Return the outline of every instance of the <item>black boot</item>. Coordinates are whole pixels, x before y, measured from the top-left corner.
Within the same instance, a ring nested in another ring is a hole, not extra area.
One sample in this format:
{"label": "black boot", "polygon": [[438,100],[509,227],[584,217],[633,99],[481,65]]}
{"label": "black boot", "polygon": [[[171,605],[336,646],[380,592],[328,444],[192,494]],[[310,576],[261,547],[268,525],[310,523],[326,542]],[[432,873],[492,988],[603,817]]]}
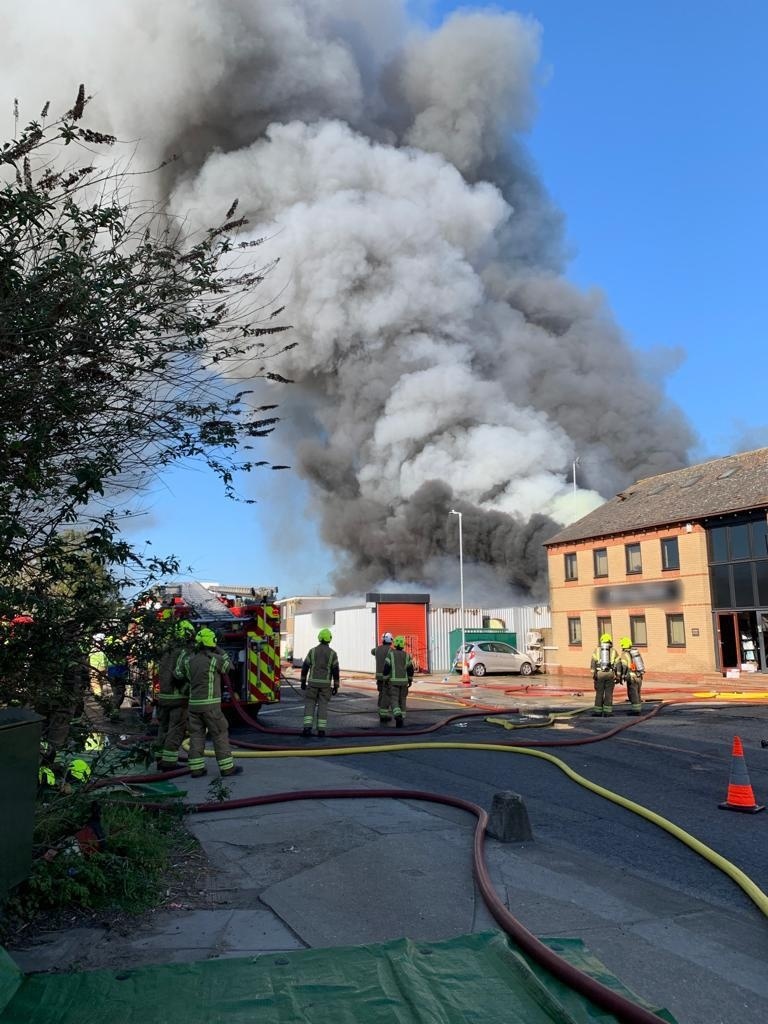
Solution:
{"label": "black boot", "polygon": [[318,729],[317,734],[319,738],[325,738],[327,732],[323,729]]}
{"label": "black boot", "polygon": [[305,738],[307,738],[311,736],[311,727],[309,726],[305,726],[302,731],[301,736]]}
{"label": "black boot", "polygon": [[244,770],[242,766],[236,765],[230,769],[226,770],[220,772],[221,777],[227,777],[242,774]]}
{"label": "black boot", "polygon": [[400,728],[404,726],[404,721],[402,716],[398,716],[395,718],[395,722],[396,728]]}

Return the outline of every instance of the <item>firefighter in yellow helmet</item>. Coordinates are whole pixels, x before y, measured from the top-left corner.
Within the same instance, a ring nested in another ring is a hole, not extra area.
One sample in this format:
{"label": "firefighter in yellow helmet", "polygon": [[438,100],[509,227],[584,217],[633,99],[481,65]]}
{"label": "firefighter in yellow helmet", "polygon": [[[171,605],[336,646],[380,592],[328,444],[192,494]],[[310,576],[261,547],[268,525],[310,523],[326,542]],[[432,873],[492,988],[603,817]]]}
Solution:
{"label": "firefighter in yellow helmet", "polygon": [[168,647],[161,657],[158,666],[159,689],[156,698],[157,703],[158,733],[155,743],[157,754],[157,768],[161,771],[173,771],[178,765],[178,752],[187,730],[189,691],[189,659],[194,647],[195,628],[191,622],[184,619],[175,624],[173,636]]}
{"label": "firefighter in yellow helmet", "polygon": [[188,764],[192,778],[207,775],[204,757],[206,731],[210,733],[220,774],[225,777],[242,773],[242,767],[235,766],[228,735],[228,723],[221,708],[222,678],[230,669],[230,659],[226,652],[218,648],[216,634],[209,627],[199,629],[195,637],[195,650],[188,660],[189,692],[188,720],[190,739]]}
{"label": "firefighter in yellow helmet", "polygon": [[621,651],[615,662],[615,671],[617,683],[626,685],[630,704],[629,715],[639,716],[642,712],[641,688],[642,684],[642,674],[632,650],[631,638],[625,637],[620,640]]}
{"label": "firefighter in yellow helmet", "polygon": [[592,653],[590,667],[592,673],[595,691],[595,698],[592,716],[610,716],[613,712],[613,692],[615,684],[614,667],[617,655],[613,646],[611,634],[601,634],[599,645]]}
{"label": "firefighter in yellow helmet", "polygon": [[411,656],[405,649],[405,638],[401,636],[396,636],[393,642],[392,649],[385,660],[384,667],[384,676],[390,692],[393,715],[396,727],[403,727],[405,719],[408,690],[413,682],[414,666]]}
{"label": "firefighter in yellow helmet", "polygon": [[327,720],[327,712],[330,696],[338,693],[340,678],[338,655],[330,646],[332,635],[329,629],[323,627],[318,634],[318,645],[311,649],[303,661],[301,672],[301,689],[307,691],[304,708],[303,729],[301,734],[304,738],[311,736],[314,717],[317,715],[317,736],[322,737],[326,736]]}

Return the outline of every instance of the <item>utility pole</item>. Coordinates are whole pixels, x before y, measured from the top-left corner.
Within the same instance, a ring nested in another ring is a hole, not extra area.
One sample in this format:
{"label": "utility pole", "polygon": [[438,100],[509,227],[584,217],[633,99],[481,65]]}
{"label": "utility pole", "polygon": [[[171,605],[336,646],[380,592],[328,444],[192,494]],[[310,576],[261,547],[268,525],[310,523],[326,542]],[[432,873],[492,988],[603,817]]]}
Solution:
{"label": "utility pole", "polygon": [[459,521],[459,550],[460,574],[461,627],[462,661],[462,683],[468,682],[468,673],[465,631],[464,577],[463,574],[463,514],[455,509],[451,509],[450,514],[457,516]]}

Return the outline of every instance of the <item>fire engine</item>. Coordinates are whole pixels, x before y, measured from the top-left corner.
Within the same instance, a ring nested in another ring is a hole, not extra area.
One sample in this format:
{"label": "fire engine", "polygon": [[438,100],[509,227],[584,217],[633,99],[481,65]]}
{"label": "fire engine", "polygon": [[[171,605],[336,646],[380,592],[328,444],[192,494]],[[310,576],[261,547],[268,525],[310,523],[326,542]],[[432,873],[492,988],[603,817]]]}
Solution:
{"label": "fire engine", "polygon": [[277,588],[259,587],[222,587],[191,582],[160,586],[158,597],[161,603],[158,615],[170,609],[175,619],[188,619],[198,628],[206,626],[216,631],[219,647],[227,652],[232,663],[228,675],[231,689],[223,687],[222,704],[225,711],[232,707],[232,690],[251,716],[257,715],[262,705],[278,702],[280,698],[280,608],[274,604]]}

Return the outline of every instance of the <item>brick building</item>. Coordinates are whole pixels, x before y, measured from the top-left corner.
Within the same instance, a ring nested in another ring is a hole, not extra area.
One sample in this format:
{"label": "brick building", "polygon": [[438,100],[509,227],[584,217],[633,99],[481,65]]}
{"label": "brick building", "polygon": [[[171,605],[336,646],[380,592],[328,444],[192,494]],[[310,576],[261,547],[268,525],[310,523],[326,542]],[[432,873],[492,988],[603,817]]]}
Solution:
{"label": "brick building", "polygon": [[612,633],[615,642],[627,635],[642,651],[649,671],[672,678],[689,679],[712,673],[768,672],[768,447],[640,480],[577,522],[563,529],[546,543],[549,570],[553,657],[563,673],[587,673],[590,657],[601,633]]}

